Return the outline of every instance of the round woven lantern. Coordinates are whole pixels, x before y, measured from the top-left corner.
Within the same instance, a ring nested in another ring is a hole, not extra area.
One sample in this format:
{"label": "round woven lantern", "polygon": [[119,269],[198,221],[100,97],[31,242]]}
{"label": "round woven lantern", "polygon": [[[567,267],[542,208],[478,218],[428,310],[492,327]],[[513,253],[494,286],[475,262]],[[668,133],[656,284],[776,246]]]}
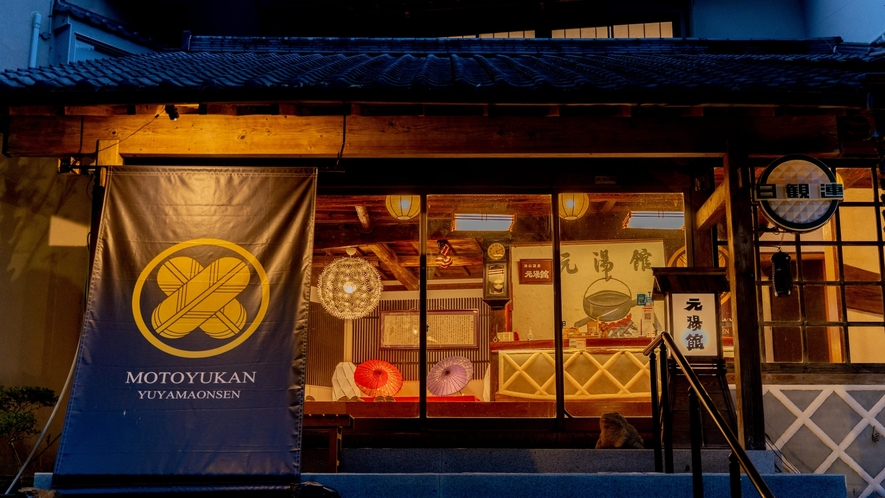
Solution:
{"label": "round woven lantern", "polygon": [[416,195],[387,195],[385,204],[388,211],[395,219],[402,221],[412,219],[420,213],[420,196]]}
{"label": "round woven lantern", "polygon": [[318,280],[318,292],[321,303],[326,311],[333,316],[340,319],[358,319],[371,313],[379,302],[382,286],[380,276],[375,268],[363,258],[352,257],[353,249],[347,249],[350,257],[337,259],[324,269]]}
{"label": "round woven lantern", "polygon": [[566,220],[575,220],[581,217],[587,212],[590,202],[589,195],[585,193],[564,193],[559,195],[559,216]]}

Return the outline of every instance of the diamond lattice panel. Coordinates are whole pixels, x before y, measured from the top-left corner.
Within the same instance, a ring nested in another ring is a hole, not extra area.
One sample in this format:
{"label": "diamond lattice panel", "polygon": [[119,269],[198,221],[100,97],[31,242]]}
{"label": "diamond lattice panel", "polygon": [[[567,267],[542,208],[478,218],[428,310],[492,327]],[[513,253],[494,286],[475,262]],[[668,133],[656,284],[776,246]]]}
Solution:
{"label": "diamond lattice panel", "polygon": [[[885,437],[876,438],[877,434],[885,434],[882,420],[885,416],[885,393],[882,386],[847,386],[833,385],[819,386],[772,385],[764,387],[766,426],[775,448],[782,453],[785,461],[804,473],[826,473],[845,474],[850,496],[862,498],[885,496]],[[780,434],[776,434],[781,427],[786,427]]]}
{"label": "diamond lattice panel", "polygon": [[[595,351],[589,350],[568,350],[564,352],[563,372],[566,399],[587,399],[619,397],[630,398],[646,398],[650,396],[649,372],[647,359],[640,350]],[[538,399],[555,399],[554,350],[539,350],[535,351],[499,351],[499,380],[498,393],[509,396]]]}

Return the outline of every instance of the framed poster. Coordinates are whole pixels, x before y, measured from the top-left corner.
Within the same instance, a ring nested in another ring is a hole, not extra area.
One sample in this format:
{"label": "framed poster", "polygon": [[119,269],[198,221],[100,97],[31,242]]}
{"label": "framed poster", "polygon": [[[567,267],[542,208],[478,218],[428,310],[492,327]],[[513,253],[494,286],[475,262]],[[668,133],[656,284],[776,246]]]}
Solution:
{"label": "framed poster", "polygon": [[[427,336],[427,342],[428,348],[455,348],[478,347],[477,334],[477,321],[478,310],[429,310],[427,318],[428,331]],[[418,330],[419,326],[420,312],[416,310],[384,311],[380,312],[381,334],[381,348],[419,348],[419,342]]]}

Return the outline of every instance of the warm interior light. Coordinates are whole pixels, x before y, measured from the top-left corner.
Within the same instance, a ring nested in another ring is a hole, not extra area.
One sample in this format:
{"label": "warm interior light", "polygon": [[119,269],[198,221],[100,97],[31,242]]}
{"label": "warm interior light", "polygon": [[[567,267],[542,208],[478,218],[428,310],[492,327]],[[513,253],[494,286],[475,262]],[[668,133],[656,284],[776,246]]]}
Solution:
{"label": "warm interior light", "polygon": [[624,221],[623,228],[652,229],[682,229],[684,225],[684,212],[650,211],[630,211]]}
{"label": "warm interior light", "polygon": [[399,220],[408,220],[417,216],[420,212],[420,196],[414,195],[390,195],[386,197],[386,207],[391,216]]}
{"label": "warm interior light", "polygon": [[566,220],[575,220],[583,216],[588,209],[590,202],[589,195],[585,193],[564,193],[559,195],[559,216]]}
{"label": "warm interior light", "polygon": [[453,231],[510,231],[515,221],[515,215],[509,214],[468,214],[454,213]]}
{"label": "warm interior light", "polygon": [[329,314],[340,319],[355,319],[364,317],[373,311],[379,301],[383,285],[379,275],[372,265],[363,258],[355,257],[356,249],[349,246],[346,250],[349,257],[337,259],[324,269],[318,277],[317,286],[318,296],[323,307]]}

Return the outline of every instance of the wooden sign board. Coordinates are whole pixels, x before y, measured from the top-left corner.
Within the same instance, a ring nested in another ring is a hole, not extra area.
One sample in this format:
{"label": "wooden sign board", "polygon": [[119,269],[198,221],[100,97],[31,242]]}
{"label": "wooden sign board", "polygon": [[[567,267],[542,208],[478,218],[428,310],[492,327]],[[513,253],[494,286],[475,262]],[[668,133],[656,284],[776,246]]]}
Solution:
{"label": "wooden sign board", "polygon": [[518,261],[519,279],[519,283],[524,285],[527,284],[552,284],[553,280],[553,259],[521,259]]}

